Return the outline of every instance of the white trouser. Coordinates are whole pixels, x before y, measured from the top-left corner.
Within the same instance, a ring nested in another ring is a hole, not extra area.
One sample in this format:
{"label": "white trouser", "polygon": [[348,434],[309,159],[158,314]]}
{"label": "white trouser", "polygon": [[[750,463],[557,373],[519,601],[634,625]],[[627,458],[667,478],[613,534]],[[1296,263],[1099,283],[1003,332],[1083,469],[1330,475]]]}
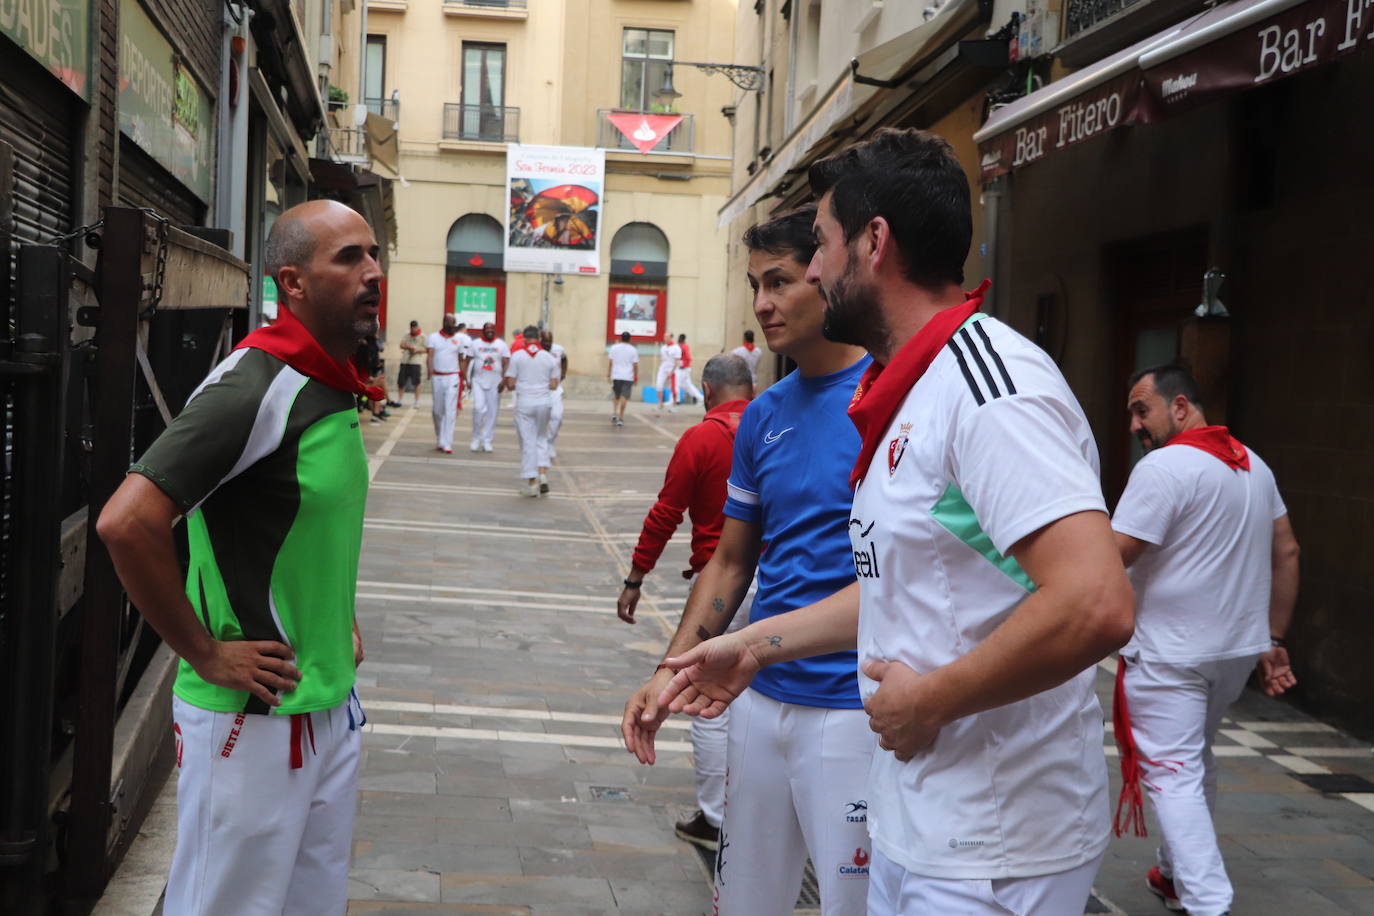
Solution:
{"label": "white trouser", "polygon": [[[692,718],[690,728],[696,784],[696,795],[698,806],[710,825],[718,828],[723,820],[727,763],[728,729],[731,707],[727,707],[723,714],[713,719]],[[751,583],[744,599],[724,632],[729,634],[748,624],[757,585],[756,579]],[[695,573],[692,577],[693,588],[697,578]]]}
{"label": "white trouser", "polygon": [[725,810],[716,869],[715,896],[718,916],[789,916],[794,910],[808,853],[816,868],[823,916],[861,916],[865,911],[868,888],[867,869],[870,848],[866,820],[866,782],[876,739],[863,709],[829,709],[777,702],[750,688],[734,701],[730,718]]}
{"label": "white trouser", "polygon": [[911,914],[956,914],[964,916],[1077,916],[1085,911],[1093,881],[1105,856],[1105,852],[1092,861],[1063,872],[1033,877],[989,879],[941,879],[915,875],[874,849],[869,882],[868,913],[874,916],[907,916]]}
{"label": "white trouser", "polygon": [[556,457],[555,441],[563,420],[564,410],[564,394],[561,386],[551,392],[550,418],[548,426],[546,449],[550,458]]}
{"label": "white trouser", "polygon": [[474,444],[491,444],[499,409],[499,394],[496,384],[486,387],[480,384],[473,384],[470,396],[472,412],[472,440]]}
{"label": "white trouser", "polygon": [[1219,916],[1231,908],[1233,891],[1220,853],[1212,817],[1216,798],[1217,770],[1212,744],[1226,709],[1239,697],[1259,656],[1250,655],[1239,658],[1185,665],[1139,660],[1128,663],[1124,683],[1134,737],[1141,757],[1156,764],[1143,763],[1142,782],[1155,809],[1162,834],[1157,858],[1162,873],[1173,880],[1182,905],[1193,916]]}
{"label": "white trouser", "polygon": [[433,400],[432,412],[437,446],[443,449],[452,449],[453,434],[456,417],[459,377],[456,373],[452,375],[432,375],[431,380]]}
{"label": "white trouser", "polygon": [[657,375],[656,387],[661,392],[665,390],[670,390],[671,394],[671,398],[666,398],[662,400],[666,403],[675,403],[677,394],[676,385],[676,372],[670,365],[661,365],[658,370]]}
{"label": "white trouser", "polygon": [[681,368],[676,371],[675,381],[679,397],[685,397],[690,396],[698,400],[704,400],[702,392],[696,387],[691,378],[691,370],[687,368]]}
{"label": "white trouser", "polygon": [[300,723],[301,767],[292,769],[292,717],[207,711],[173,697],[174,726],[178,741],[177,841],[163,905],[166,916],[280,916],[284,913],[306,916],[341,916],[348,903],[347,881],[356,804],[362,713],[355,696],[334,709],[312,713]]}
{"label": "white trouser", "polygon": [[517,400],[514,412],[515,426],[521,449],[521,476],[527,480],[537,478],[540,467],[547,467],[549,463],[547,430],[551,408],[550,402],[546,400],[534,404],[522,403]]}

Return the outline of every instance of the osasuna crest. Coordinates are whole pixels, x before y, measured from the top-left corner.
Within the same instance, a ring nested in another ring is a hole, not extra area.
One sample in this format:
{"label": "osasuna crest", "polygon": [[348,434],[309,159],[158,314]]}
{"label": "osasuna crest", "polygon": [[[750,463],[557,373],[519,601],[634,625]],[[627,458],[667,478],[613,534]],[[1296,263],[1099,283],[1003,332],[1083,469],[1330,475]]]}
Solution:
{"label": "osasuna crest", "polygon": [[899,435],[889,442],[888,454],[889,476],[893,476],[904,454],[908,444],[912,423],[901,423],[899,429]]}

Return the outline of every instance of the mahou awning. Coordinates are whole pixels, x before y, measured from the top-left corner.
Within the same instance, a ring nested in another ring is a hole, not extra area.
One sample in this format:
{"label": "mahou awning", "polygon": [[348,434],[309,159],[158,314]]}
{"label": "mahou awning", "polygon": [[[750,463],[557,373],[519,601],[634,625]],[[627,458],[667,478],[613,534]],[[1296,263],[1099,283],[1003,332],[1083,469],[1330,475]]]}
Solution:
{"label": "mahou awning", "polygon": [[1310,69],[1374,45],[1374,0],[1230,0],[995,111],[974,137],[979,147],[984,182],[1048,157],[1061,150],[1126,125],[1150,123],[1179,111]]}

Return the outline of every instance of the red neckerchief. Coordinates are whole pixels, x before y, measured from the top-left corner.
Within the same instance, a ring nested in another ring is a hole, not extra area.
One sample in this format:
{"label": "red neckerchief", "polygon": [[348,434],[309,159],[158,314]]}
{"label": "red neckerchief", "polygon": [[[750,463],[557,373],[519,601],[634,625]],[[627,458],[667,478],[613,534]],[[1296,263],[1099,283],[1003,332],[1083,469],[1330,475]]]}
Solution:
{"label": "red neckerchief", "polygon": [[440,328],[440,333],[443,337],[450,338],[456,336],[457,332],[456,330],[452,331]]}
{"label": "red neckerchief", "polygon": [[541,349],[538,343],[528,344],[524,348],[531,357],[535,357],[539,353]]}
{"label": "red neckerchief", "polygon": [[1192,429],[1178,433],[1168,441],[1165,445],[1186,445],[1194,447],[1214,456],[1233,469],[1250,471],[1250,462],[1246,448],[1230,434],[1227,427],[1216,425]]}
{"label": "red neckerchief", "polygon": [[975,291],[965,293],[966,303],[941,310],[909,341],[895,355],[886,367],[873,362],[860,379],[847,412],[862,438],[862,447],[850,477],[850,488],[855,488],[863,478],[886,430],[895,412],[910,391],[955,332],[981,305],[991,280],[985,280]]}
{"label": "red neckerchief", "polygon": [[257,348],[283,361],[299,372],[337,390],[364,395],[371,400],[383,400],[387,396],[382,388],[366,385],[366,379],[351,361],[339,362],[329,356],[301,321],[285,305],[279,305],[277,317],[273,324],[250,333],[235,348]]}
{"label": "red neckerchief", "polygon": [[744,342],[743,347],[747,350],[751,351],[755,349],[755,344],[751,342]]}
{"label": "red neckerchief", "polygon": [[412,329],[409,336],[414,337],[422,336],[422,329]]}

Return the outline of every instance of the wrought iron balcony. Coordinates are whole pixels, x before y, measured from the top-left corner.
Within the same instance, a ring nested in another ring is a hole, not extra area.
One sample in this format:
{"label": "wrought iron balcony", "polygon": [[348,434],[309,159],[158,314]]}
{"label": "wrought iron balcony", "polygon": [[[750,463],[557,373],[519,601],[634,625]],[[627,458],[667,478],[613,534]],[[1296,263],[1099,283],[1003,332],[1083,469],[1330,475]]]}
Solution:
{"label": "wrought iron balcony", "polygon": [[337,161],[352,162],[366,162],[370,158],[365,139],[365,131],[360,128],[352,128],[330,127],[328,131],[328,144]]}
{"label": "wrought iron balcony", "polygon": [[457,103],[444,103],[443,139],[485,142],[498,142],[516,143],[519,139],[519,108]]}
{"label": "wrought iron balcony", "polygon": [[364,103],[370,113],[380,116],[395,123],[399,123],[399,101],[391,98],[365,98]]}
{"label": "wrought iron balcony", "polygon": [[1135,5],[1142,0],[1067,0],[1065,11],[1064,39],[1066,40],[1107,20]]}
{"label": "wrought iron balcony", "polygon": [[[658,113],[613,108],[611,109],[598,109],[597,115],[598,119],[597,146],[608,149],[636,150],[635,144],[625,136],[608,117],[613,114],[642,114],[649,115]],[[651,151],[655,152],[690,153],[694,150],[694,116],[690,114],[681,115],[682,119]]]}

